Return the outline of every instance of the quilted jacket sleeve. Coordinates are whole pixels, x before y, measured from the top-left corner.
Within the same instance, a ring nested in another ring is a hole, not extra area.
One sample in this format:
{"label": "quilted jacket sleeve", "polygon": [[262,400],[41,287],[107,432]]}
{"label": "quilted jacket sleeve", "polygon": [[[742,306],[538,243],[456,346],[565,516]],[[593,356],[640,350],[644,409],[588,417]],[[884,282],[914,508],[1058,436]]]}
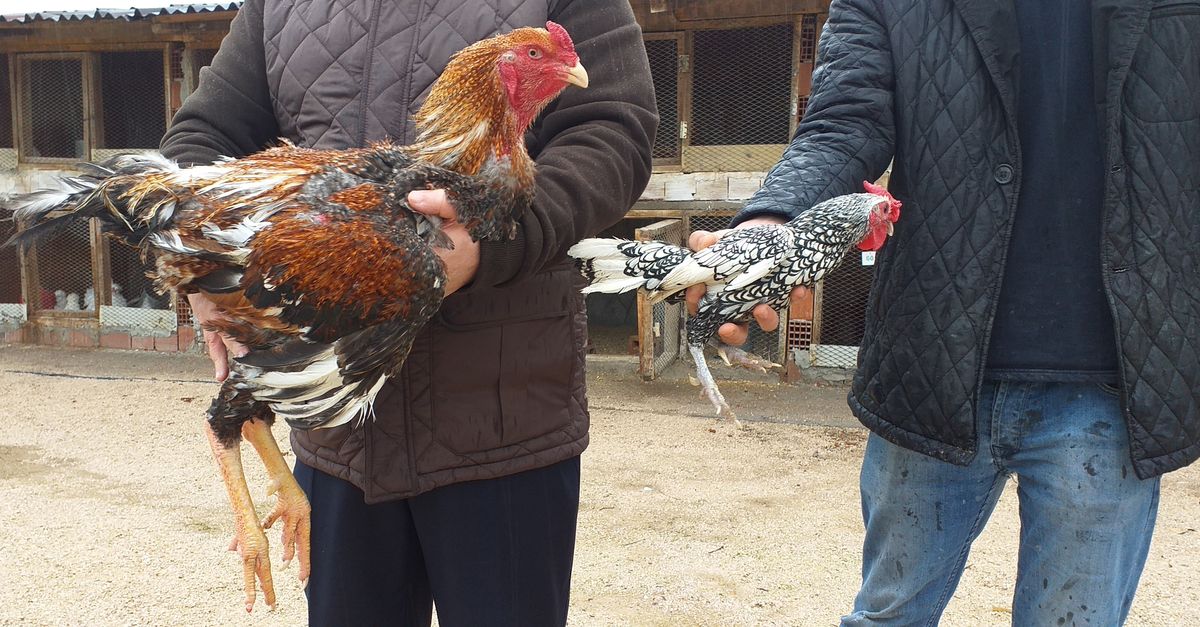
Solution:
{"label": "quilted jacket sleeve", "polygon": [[481,244],[481,263],[472,286],[497,286],[535,273],[556,260],[564,258],[566,249],[582,238],[593,236],[621,219],[643,191],[651,172],[651,149],[658,120],[650,72],[640,30],[628,0],[560,0],[552,5],[550,16],[571,34],[582,63],[589,73],[590,85],[587,89],[569,88],[550,106],[526,138],[538,168],[535,206],[522,220],[517,239],[506,242]]}
{"label": "quilted jacket sleeve", "polygon": [[161,143],[163,155],[185,164],[208,164],[223,156],[241,157],[256,152],[275,140],[279,132],[268,89],[263,42],[263,0],[246,0],[236,16],[211,65],[201,70],[198,89],[187,98],[173,120]]}
{"label": "quilted jacket sleeve", "polygon": [[876,0],[833,0],[819,43],[818,58],[808,108],[793,140],[778,164],[770,171],[762,187],[733,219],[733,225],[754,217],[772,215],[788,219],[822,201],[837,195],[861,191],[862,180],[874,180],[882,174],[893,154],[895,138],[893,103],[894,74],[888,32],[880,20]]}

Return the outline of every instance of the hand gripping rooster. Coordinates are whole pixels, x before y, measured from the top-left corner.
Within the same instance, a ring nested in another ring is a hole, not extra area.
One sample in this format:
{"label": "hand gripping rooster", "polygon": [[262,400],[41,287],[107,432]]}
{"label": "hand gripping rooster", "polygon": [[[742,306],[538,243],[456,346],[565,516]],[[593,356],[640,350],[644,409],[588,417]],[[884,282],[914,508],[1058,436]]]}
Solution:
{"label": "hand gripping rooster", "polygon": [[96,217],[111,237],[137,248],[154,264],[150,273],[160,291],[201,292],[220,306],[226,316],[211,327],[252,348],[249,354],[235,360],[209,411],[210,440],[236,515],[236,543],[243,561],[247,611],[253,608],[257,575],[269,606],[275,603],[266,538],[253,507],[241,464],[239,440],[248,439],[265,463],[278,504],[265,523],[282,519],[285,562],[299,552],[301,580],[309,575],[309,506],[269,431],[276,414],[295,429],[325,428],[370,418],[376,392],[401,368],[417,332],[438,309],[444,296],[445,271],[432,246],[449,246],[442,231],[405,205],[409,190],[443,188],[473,240],[513,238],[521,214],[534,200],[534,165],[523,144],[523,134],[543,108],[570,84],[585,88],[589,81],[566,30],[550,21],[545,28],[522,28],[465,47],[451,60],[416,116],[418,140],[408,147],[385,143],[353,150],[309,150],[286,145],[208,166],[183,168],[157,154],[119,157],[100,165],[84,165],[85,175],[63,179],[60,189],[38,191],[15,202],[14,216],[26,229],[13,239],[29,244],[69,222]]}
{"label": "hand gripping rooster", "polygon": [[[732,230],[711,247],[695,252],[663,242],[640,242],[608,238],[585,239],[567,251],[576,260],[589,284],[582,292],[619,293],[645,287],[651,302],[680,299],[688,286],[701,284],[708,286],[695,315],[688,319],[686,327],[687,342],[703,392],[720,416],[741,424],[719,390],[705,360],[704,349],[725,322],[748,322],[755,307],[763,303],[777,310],[786,305],[793,287],[814,285],[839,264],[854,245],[864,251],[878,250],[893,230],[901,205],[886,189],[864,181],[865,192],[839,196],[815,205],[784,224],[755,226]],[[731,356],[742,365],[757,366],[764,363],[731,346],[719,345],[721,356],[729,363]]]}

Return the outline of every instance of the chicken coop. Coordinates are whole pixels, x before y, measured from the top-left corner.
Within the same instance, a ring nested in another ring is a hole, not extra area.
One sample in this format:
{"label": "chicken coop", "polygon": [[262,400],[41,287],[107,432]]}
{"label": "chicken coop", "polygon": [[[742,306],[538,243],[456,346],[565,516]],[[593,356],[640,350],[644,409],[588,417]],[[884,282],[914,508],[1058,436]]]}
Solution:
{"label": "chicken coop", "polygon": [[[196,84],[199,69],[210,62],[236,10],[236,5],[184,5],[151,10],[34,13],[0,18],[0,178],[0,195],[7,197],[45,186],[52,176],[72,173],[78,162],[102,160],[115,154],[156,149],[169,121]],[[0,330],[5,341],[77,346],[98,346],[166,351],[190,350],[197,336],[186,303],[154,293],[137,252],[101,237],[95,223],[68,228],[30,248],[0,250]],[[7,239],[17,228],[9,214],[0,223],[0,238]]]}
{"label": "chicken coop", "polygon": [[[654,171],[648,188],[623,221],[604,235],[685,243],[691,231],[721,229],[761,185],[767,171],[778,161],[805,112],[820,33],[828,10],[829,0],[633,0],[632,4],[643,30],[661,121],[653,152]],[[752,326],[748,349],[786,367],[784,377],[794,379],[805,366],[853,367],[861,338],[872,260],[868,257],[848,260],[808,298],[791,303],[777,332],[765,333]],[[650,306],[640,294],[589,295],[590,328],[594,350],[637,354],[641,374],[650,380],[680,356],[686,314],[681,306],[661,303]]]}

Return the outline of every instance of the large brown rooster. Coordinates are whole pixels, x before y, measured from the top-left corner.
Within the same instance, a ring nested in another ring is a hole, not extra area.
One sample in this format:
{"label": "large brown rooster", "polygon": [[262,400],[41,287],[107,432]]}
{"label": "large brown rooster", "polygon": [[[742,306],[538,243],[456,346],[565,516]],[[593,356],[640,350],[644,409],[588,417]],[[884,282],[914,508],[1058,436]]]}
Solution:
{"label": "large brown rooster", "polygon": [[36,191],[15,203],[15,218],[27,228],[15,238],[29,243],[73,220],[96,217],[111,236],[142,251],[155,264],[150,274],[161,291],[201,292],[220,306],[226,318],[209,325],[252,349],[234,363],[208,413],[210,439],[236,514],[236,543],[243,561],[247,611],[253,609],[256,575],[269,606],[275,603],[266,539],[253,506],[242,469],[239,444],[243,437],[251,442],[266,465],[278,503],[265,525],[282,518],[285,562],[299,552],[301,580],[309,574],[309,506],[269,431],[276,414],[299,429],[330,427],[370,418],[376,392],[401,368],[417,332],[441,306],[446,282],[445,270],[433,247],[450,245],[439,228],[408,208],[406,194],[415,189],[442,188],[473,240],[512,238],[521,214],[534,198],[534,165],[523,144],[523,134],[542,109],[570,84],[586,87],[589,80],[563,27],[549,21],[545,29],[523,28],[470,45],[454,56],[417,115],[418,141],[406,147],[386,143],[344,151],[310,150],[288,145],[202,167],[182,168],[158,154],[120,157],[100,165],[87,165],[83,176],[63,179],[61,189]]}

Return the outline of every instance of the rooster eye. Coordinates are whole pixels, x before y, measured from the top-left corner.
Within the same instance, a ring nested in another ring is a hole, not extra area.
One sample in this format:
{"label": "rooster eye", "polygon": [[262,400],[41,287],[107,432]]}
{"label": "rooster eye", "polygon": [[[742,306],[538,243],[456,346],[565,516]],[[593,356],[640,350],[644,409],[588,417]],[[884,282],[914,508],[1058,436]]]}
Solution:
{"label": "rooster eye", "polygon": [[539,49],[535,48],[530,48],[528,52],[529,57],[533,59],[538,59],[542,57],[542,53]]}

